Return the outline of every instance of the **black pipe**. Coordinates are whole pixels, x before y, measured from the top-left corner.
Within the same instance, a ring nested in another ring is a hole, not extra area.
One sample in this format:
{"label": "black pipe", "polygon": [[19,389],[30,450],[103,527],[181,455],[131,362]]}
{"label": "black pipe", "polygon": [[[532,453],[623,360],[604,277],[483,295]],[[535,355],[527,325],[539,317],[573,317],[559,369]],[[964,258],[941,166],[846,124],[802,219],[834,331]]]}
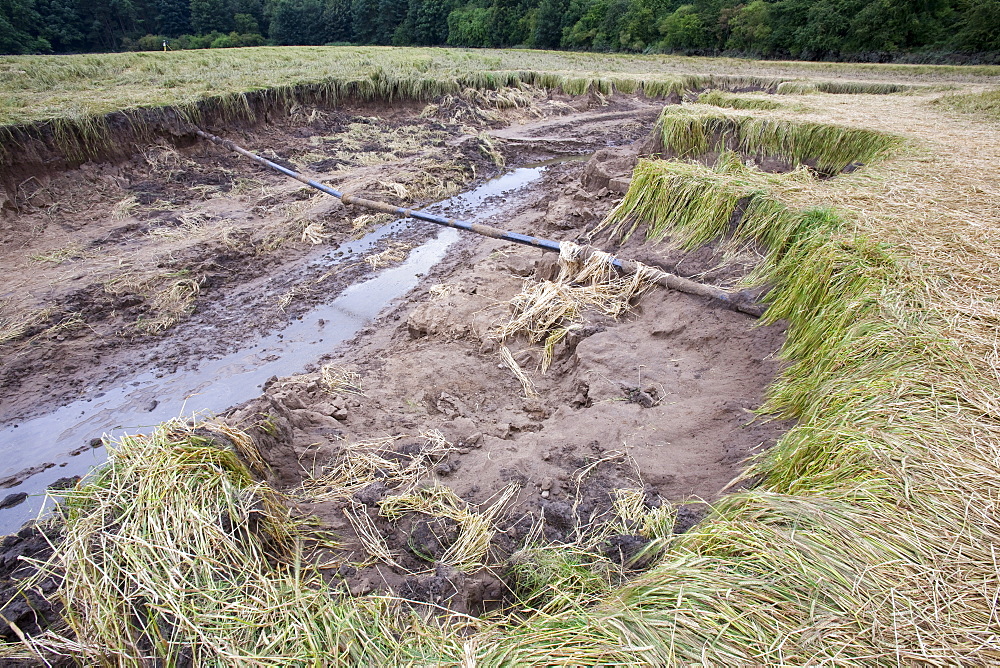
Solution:
{"label": "black pipe", "polygon": [[196,132],[199,136],[247,157],[262,165],[291,177],[315,189],[342,200],[346,204],[356,204],[406,218],[413,218],[445,226],[473,232],[490,237],[552,251],[559,252],[560,247],[558,242],[503,230],[486,225],[438,216],[420,211],[365,199],[341,192],[302,175],[301,174],[246,150],[232,142],[198,129]]}
{"label": "black pipe", "polygon": [[[338,191],[281,165],[257,155],[230,141],[195,128],[196,135],[245,156],[264,166],[284,174],[324,193],[340,199],[346,204],[353,204],[406,218],[414,218],[445,226],[473,232],[481,235],[556,252],[562,251],[559,242],[507,231],[487,225],[448,218],[358,197]],[[660,270],[651,280],[658,284],[671,289],[716,300],[728,308],[759,318],[766,308],[757,302],[754,295],[748,291],[730,293],[717,287],[693,281]],[[635,261],[609,257],[610,264],[623,273],[636,273],[644,267]],[[587,247],[591,254],[597,249]]]}

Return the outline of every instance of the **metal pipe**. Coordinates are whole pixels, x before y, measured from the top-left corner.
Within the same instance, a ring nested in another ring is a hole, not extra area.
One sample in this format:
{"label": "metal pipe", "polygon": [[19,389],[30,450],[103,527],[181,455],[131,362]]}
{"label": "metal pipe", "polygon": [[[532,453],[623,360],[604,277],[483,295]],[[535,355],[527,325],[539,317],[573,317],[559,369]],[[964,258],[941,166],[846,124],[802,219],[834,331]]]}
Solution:
{"label": "metal pipe", "polygon": [[[268,160],[245,149],[233,142],[195,128],[196,135],[242,155],[268,168],[286,175],[324,193],[340,199],[346,204],[354,204],[382,212],[406,218],[412,218],[476,233],[488,237],[557,252],[561,250],[559,242],[503,230],[487,225],[438,216],[420,211],[362,198],[336,190],[272,161]],[[693,281],[662,271],[651,279],[663,287],[716,300],[728,308],[757,317],[762,315],[766,307],[756,301],[755,296],[748,291],[731,293],[716,287]],[[636,273],[640,267],[638,262],[611,257],[610,262],[615,268],[627,274]],[[596,249],[587,246],[585,252],[593,253]]]}

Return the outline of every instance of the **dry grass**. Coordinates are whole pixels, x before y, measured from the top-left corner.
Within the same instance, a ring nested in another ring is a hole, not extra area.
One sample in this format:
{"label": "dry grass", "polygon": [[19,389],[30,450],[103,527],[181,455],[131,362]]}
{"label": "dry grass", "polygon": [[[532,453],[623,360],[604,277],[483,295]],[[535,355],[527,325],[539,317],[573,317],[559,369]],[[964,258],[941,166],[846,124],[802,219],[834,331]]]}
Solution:
{"label": "dry grass", "polygon": [[0,304],[0,345],[16,340],[22,337],[31,329],[44,322],[48,321],[54,312],[51,308],[28,311],[15,310],[8,299]]}
{"label": "dry grass", "polygon": [[44,253],[32,255],[30,259],[35,262],[44,263],[49,263],[58,265],[68,261],[85,258],[94,256],[87,252],[82,246],[74,243],[62,248],[57,249]]}
{"label": "dry grass", "polygon": [[401,262],[406,259],[409,250],[411,249],[412,245],[404,242],[393,242],[385,249],[377,253],[370,254],[364,257],[364,261],[368,264],[373,271]]}
{"label": "dry grass", "polygon": [[420,452],[408,457],[395,457],[391,447],[397,438],[388,437],[345,444],[341,452],[320,471],[303,482],[302,494],[312,501],[326,501],[349,498],[356,491],[370,484],[377,479],[390,488],[400,488],[411,484],[424,475],[454,448],[436,430],[419,435],[424,442]]}
{"label": "dry grass", "polygon": [[361,375],[342,366],[330,363],[321,367],[319,381],[330,394],[351,394],[364,397]]}
{"label": "dry grass", "polygon": [[118,296],[132,294],[142,297],[146,304],[146,312],[136,321],[127,327],[125,334],[158,334],[174,326],[192,312],[197,298],[201,291],[202,279],[189,277],[180,272],[180,274],[154,275],[143,275],[136,273],[123,273],[113,277],[104,283],[105,293]]}
{"label": "dry grass", "polygon": [[[934,150],[937,169],[927,169],[927,152],[915,151],[864,174],[776,189],[795,205],[836,202],[850,219],[814,225],[810,234],[784,240],[765,277],[772,283],[770,318],[786,318],[791,326],[783,354],[793,362],[772,390],[768,408],[799,422],[750,472],[762,476],[759,488],[723,499],[710,520],[674,541],[660,566],[586,611],[569,610],[518,629],[481,660],[514,663],[548,662],[743,665],[909,663],[990,664],[1000,659],[994,585],[1000,576],[992,551],[1000,529],[990,510],[999,481],[1000,425],[995,418],[996,306],[995,272],[977,275],[996,254],[998,227],[981,224],[1000,191],[991,156],[970,157],[968,127],[941,134],[933,125],[941,120],[912,112],[912,103],[901,99],[851,105],[857,123],[885,118],[878,128],[907,135]],[[982,197],[962,197],[972,186]],[[689,234],[681,221],[676,231]]]}
{"label": "dry grass", "polygon": [[943,96],[934,100],[934,103],[960,112],[980,115],[995,121],[1000,119],[1000,89],[982,92],[950,95]]}
{"label": "dry grass", "polygon": [[[591,309],[616,318],[624,314],[634,300],[651,286],[650,275],[641,271],[629,276],[620,276],[611,265],[611,255],[597,251],[584,257],[582,248],[569,242],[560,244],[560,273],[555,281],[526,280],[521,292],[509,301],[510,314],[506,321],[493,328],[488,336],[501,344],[522,335],[531,343],[542,343],[543,349],[541,372],[545,372],[551,363],[556,345],[571,331],[577,327],[586,310]],[[512,371],[524,387],[526,395],[531,396],[534,390],[523,371],[510,354],[506,346],[501,346],[504,362]]]}
{"label": "dry grass", "polygon": [[516,496],[519,486],[512,483],[502,490],[486,509],[471,507],[447,487],[437,485],[387,497],[379,503],[380,514],[390,520],[397,520],[407,513],[418,513],[434,518],[446,518],[455,521],[460,529],[458,537],[436,562],[464,572],[473,572],[485,566],[485,559],[496,531],[495,521],[506,510],[508,503]]}

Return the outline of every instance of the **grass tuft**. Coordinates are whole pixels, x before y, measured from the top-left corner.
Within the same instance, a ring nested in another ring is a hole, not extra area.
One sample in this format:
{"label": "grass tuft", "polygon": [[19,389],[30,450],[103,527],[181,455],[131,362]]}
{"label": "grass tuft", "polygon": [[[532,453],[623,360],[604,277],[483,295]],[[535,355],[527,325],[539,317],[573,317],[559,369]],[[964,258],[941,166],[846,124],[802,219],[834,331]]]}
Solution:
{"label": "grass tuft", "polygon": [[781,108],[784,104],[761,97],[731,94],[716,90],[712,90],[698,95],[697,103],[720,107],[744,110],[771,110]]}
{"label": "grass tuft", "polygon": [[727,149],[751,155],[781,158],[795,165],[809,165],[821,173],[830,175],[887,157],[903,145],[900,137],[872,130],[809,122],[784,120],[692,110],[684,107],[668,106],[661,113],[654,131],[658,150],[683,158],[692,158],[711,152],[721,152]]}

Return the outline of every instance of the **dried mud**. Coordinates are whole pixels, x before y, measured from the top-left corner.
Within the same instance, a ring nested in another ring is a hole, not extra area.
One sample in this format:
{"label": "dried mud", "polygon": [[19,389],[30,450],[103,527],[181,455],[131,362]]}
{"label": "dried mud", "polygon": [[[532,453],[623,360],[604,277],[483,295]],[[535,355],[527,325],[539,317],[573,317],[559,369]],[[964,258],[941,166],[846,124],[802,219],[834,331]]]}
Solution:
{"label": "dried mud", "polygon": [[[260,397],[226,412],[225,419],[244,428],[269,420],[266,456],[276,483],[295,499],[295,510],[337,534],[342,550],[313,556],[338,562],[326,574],[356,595],[379,590],[477,615],[502,605],[513,595],[505,567],[527,540],[564,541],[609,517],[616,489],[643,489],[647,508],[669,503],[680,508],[675,531],[685,531],[744,468],[747,459],[769,447],[787,426],[755,417],[765,389],[781,366],[773,356],[784,338],[782,326],[758,327],[753,319],[697,298],[661,289],[647,292],[621,320],[591,312],[557,348],[549,371],[539,372],[541,349],[522,340],[506,343],[538,391],[531,398],[500,359],[490,329],[508,314],[508,303],[525,282],[555,276],[556,256],[486,238],[463,237],[405,299],[395,302],[367,327],[302,370],[264,383]],[[10,278],[0,299],[8,332],[23,321],[21,330],[0,345],[0,424],[9,426],[83,397],[98,395],[142,370],[170,373],[247,346],[290,320],[311,318],[311,310],[373,272],[367,263],[353,260],[331,270],[310,260],[378,223],[330,198],[320,197],[213,146],[198,144],[184,148],[161,145],[119,164],[93,164],[29,179],[3,212],[0,270]],[[498,172],[490,153],[502,152],[509,167],[563,157],[593,156],[548,165],[541,179],[510,197],[493,198],[480,206],[491,225],[553,239],[584,240],[613,251],[609,239],[592,238],[592,229],[620,198],[662,103],[634,97],[576,99],[537,95],[529,108],[481,113],[472,107],[308,110],[227,137],[281,162],[303,168],[340,189],[380,199],[423,205]],[[447,486],[470,504],[485,508],[513,484],[514,494],[498,517],[487,568],[464,572],[435,563],[458,536],[454,521],[413,514],[392,522],[379,515],[377,503],[393,490],[371,484],[347,500],[318,502],[297,491],[303,480],[355,442],[385,437],[392,457],[414,458],[432,429],[453,445],[418,484]],[[715,284],[730,285],[746,269],[738,263],[723,265],[710,248],[687,254],[632,240],[619,254]],[[396,558],[396,565],[371,563],[344,509],[363,507]],[[625,530],[607,538],[604,555],[639,570],[645,538]],[[380,241],[372,251],[398,249],[401,256],[437,231],[412,225]],[[362,393],[330,392],[319,377],[323,363],[359,374]],[[61,444],[42,466],[59,468],[100,441]],[[166,314],[164,295],[185,280],[195,296]],[[25,481],[41,462],[7,473],[7,487]]]}

